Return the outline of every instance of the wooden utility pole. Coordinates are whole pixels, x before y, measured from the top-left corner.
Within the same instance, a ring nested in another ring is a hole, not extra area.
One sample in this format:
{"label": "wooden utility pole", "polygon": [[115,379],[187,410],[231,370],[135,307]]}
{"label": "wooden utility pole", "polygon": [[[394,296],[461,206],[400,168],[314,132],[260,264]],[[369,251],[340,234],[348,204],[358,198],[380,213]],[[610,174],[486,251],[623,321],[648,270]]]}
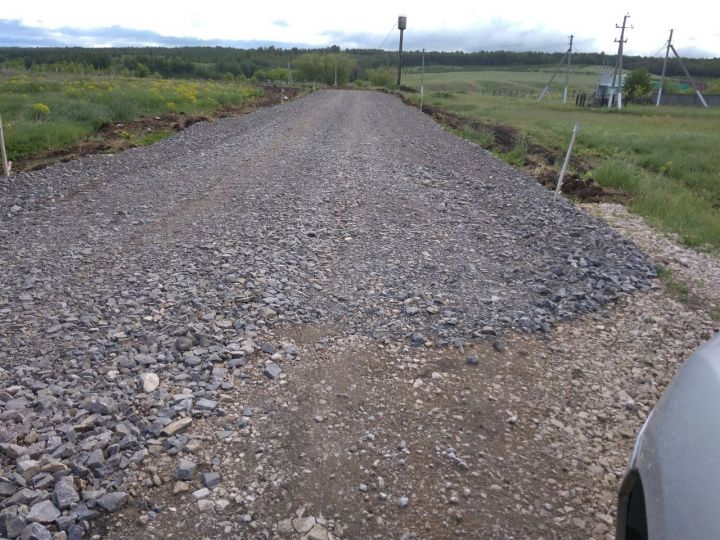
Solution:
{"label": "wooden utility pole", "polygon": [[658,91],[656,106],[660,105],[661,101],[664,79],[665,79],[667,63],[671,46],[673,33],[673,29],[671,29],[669,38],[667,43],[666,52],[665,56],[661,75],[661,79]]}
{"label": "wooden utility pole", "polygon": [[[619,43],[618,52],[613,78],[613,87],[616,91],[617,97],[617,108],[622,111],[623,80],[622,82],[623,62],[623,47],[627,40],[625,38],[626,22],[630,15],[626,14],[623,19],[622,27],[616,24],[616,28],[621,30],[620,39],[614,41]],[[608,100],[608,108],[612,108],[612,93]]]}
{"label": "wooden utility pole", "polygon": [[424,89],[424,83],[425,61],[425,49],[422,49],[422,62],[420,88],[420,111],[423,112]]}
{"label": "wooden utility pole", "polygon": [[700,101],[705,108],[708,108],[708,105],[696,83],[690,74],[678,53],[672,43],[673,31],[671,28],[669,38],[667,44],[665,57],[662,70],[661,79],[656,102],[656,106],[660,106],[662,96],[663,86],[669,54],[671,50],[679,62],[690,84],[693,88]]}
{"label": "wooden utility pole", "polygon": [[398,16],[398,29],[400,30],[399,49],[398,63],[397,80],[396,85],[399,90],[401,83],[402,60],[403,42],[403,38],[404,30],[406,29],[407,19],[405,16]]}
{"label": "wooden utility pole", "polygon": [[569,79],[571,68],[571,59],[573,43],[573,35],[569,35],[569,48],[567,54],[568,59],[566,69],[566,75],[564,92],[563,97],[563,104],[567,103],[568,88],[569,84]]}

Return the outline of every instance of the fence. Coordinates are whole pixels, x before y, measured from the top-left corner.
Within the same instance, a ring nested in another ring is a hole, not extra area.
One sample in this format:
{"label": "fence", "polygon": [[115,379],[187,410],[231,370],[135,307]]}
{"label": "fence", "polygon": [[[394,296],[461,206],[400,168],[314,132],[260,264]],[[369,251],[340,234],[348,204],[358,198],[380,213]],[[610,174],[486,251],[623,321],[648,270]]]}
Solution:
{"label": "fence", "polygon": [[[663,92],[661,100],[661,105],[678,106],[703,106],[696,94],[671,94]],[[704,94],[703,96],[710,107],[716,106],[720,107],[720,95],[717,94],[711,95]],[[654,105],[657,99],[657,92],[655,92],[650,101]]]}

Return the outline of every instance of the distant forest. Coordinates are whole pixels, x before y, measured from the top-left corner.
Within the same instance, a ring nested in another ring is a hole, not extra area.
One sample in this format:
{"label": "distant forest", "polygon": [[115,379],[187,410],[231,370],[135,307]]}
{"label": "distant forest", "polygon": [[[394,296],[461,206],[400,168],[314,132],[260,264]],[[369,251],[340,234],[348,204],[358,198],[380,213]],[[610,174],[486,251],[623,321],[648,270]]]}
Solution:
{"label": "distant forest", "polygon": [[[312,50],[271,48],[239,49],[223,47],[133,48],[0,48],[0,68],[83,73],[92,72],[140,76],[160,76],[164,78],[197,78],[206,79],[262,77],[283,70],[310,57],[317,58],[321,55],[333,55],[342,60],[344,80],[366,79],[369,70],[396,66],[397,52],[372,49],[351,49],[343,51],[337,46]],[[565,53],[491,51],[473,52],[426,52],[425,61],[427,69],[458,67],[508,67],[539,68],[558,64]],[[692,75],[699,78],[720,77],[720,58],[707,59],[687,58],[685,62]],[[624,56],[624,67],[629,70],[642,67],[654,74],[661,74],[663,59],[659,57]],[[577,65],[593,65],[614,64],[615,55],[602,53],[581,53],[573,55],[573,63]],[[420,66],[422,54],[418,51],[407,51],[403,57],[404,66],[411,68]],[[678,61],[668,63],[668,76],[679,76],[683,74]]]}

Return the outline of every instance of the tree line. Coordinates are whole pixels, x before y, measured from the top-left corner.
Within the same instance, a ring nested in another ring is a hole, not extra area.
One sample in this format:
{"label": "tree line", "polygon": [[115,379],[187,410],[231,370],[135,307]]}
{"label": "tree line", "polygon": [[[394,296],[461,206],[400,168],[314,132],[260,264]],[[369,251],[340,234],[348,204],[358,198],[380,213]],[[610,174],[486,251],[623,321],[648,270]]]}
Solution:
{"label": "tree line", "polygon": [[[333,84],[337,75],[338,84],[342,84],[359,79],[367,79],[396,65],[397,52],[374,49],[349,49],[342,52],[338,46],[308,50],[295,48],[285,49],[270,46],[253,49],[238,49],[226,47],[128,48],[0,48],[0,68],[83,73],[101,73],[140,76],[157,76],[165,78],[235,79],[252,78],[287,79],[292,70],[294,81],[307,80]],[[502,68],[539,68],[558,64],[565,53],[495,51],[455,52],[428,51],[425,55],[425,63],[428,69],[485,67]],[[695,77],[720,77],[720,58],[688,58],[684,62]],[[658,57],[624,56],[624,66],[629,70],[643,68],[651,73],[659,74],[662,68],[663,59]],[[615,56],[601,52],[573,54],[573,63],[577,65],[593,65],[614,64]],[[409,68],[420,66],[422,53],[418,51],[406,51],[402,62]],[[668,76],[681,76],[683,72],[677,61],[670,61],[667,72]]]}

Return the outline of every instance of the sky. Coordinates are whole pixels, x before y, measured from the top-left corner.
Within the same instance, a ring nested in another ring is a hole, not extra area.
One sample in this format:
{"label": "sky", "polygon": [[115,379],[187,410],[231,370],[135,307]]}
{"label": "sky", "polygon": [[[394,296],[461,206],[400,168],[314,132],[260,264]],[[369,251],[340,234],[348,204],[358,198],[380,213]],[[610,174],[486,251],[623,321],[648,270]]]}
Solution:
{"label": "sky", "polygon": [[696,57],[720,57],[720,3],[711,2],[689,5],[661,0],[601,1],[503,0],[496,1],[422,0],[300,1],[194,0],[126,0],[116,3],[80,0],[8,0],[0,13],[0,46],[84,46],[88,47],[214,45],[242,47],[273,46],[287,48],[337,45],[343,48],[397,48],[398,30],[391,32],[399,15],[406,15],[408,23],[403,48],[451,51],[504,50],[565,51],[568,46],[568,35],[574,34],[574,49],[580,52],[616,52],[620,31],[616,27],[629,12],[626,54],[663,55],[670,28],[675,30],[673,42],[680,55]]}

